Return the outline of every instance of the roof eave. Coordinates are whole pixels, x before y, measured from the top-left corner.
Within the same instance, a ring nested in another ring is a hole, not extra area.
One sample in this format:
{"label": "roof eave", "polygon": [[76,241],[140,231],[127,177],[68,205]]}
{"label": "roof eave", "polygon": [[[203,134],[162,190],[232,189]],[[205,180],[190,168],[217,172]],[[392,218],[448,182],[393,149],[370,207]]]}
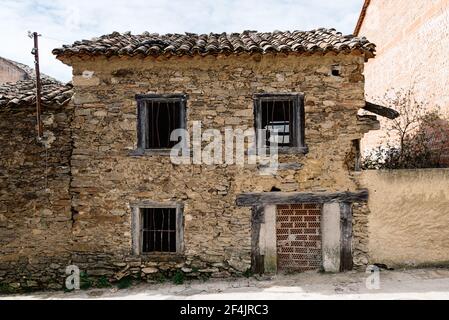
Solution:
{"label": "roof eave", "polygon": [[[221,55],[232,56],[236,57],[240,56],[269,55],[286,55],[309,56],[313,55],[316,56],[325,56],[330,54],[337,55],[341,54],[344,55],[354,55],[363,56],[365,59],[365,61],[375,57],[375,52],[368,50],[362,50],[356,49],[350,52],[346,51],[336,52],[335,51],[323,52],[281,52],[253,53],[249,52],[233,53],[227,53],[229,54],[221,53],[199,55],[204,57],[209,56],[216,55],[214,56]],[[100,54],[78,53],[79,54],[67,53],[60,53],[55,55],[56,59],[69,66],[72,66],[74,59],[87,59],[105,57],[103,58],[122,57],[132,58],[135,57],[165,57],[167,58],[191,56],[189,57],[198,56],[197,54],[181,55],[171,54],[149,55],[120,55],[116,54],[110,55]]]}

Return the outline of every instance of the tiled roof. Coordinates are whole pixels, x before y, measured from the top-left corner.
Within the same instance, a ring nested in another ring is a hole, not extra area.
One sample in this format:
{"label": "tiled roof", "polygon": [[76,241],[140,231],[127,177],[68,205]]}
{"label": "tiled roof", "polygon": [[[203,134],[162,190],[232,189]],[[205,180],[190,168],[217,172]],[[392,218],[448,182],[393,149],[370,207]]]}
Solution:
{"label": "tiled roof", "polygon": [[139,35],[133,35],[129,33],[114,33],[89,40],[77,41],[72,45],[68,45],[52,50],[57,57],[73,55],[77,56],[84,55],[127,56],[192,55],[204,55],[222,53],[226,54],[284,52],[311,53],[341,52],[348,53],[358,50],[368,58],[374,56],[375,45],[364,38],[360,38],[349,35],[345,36],[333,29],[319,29],[310,31],[303,31],[283,32],[279,31],[264,33],[253,31],[246,31],[241,33],[201,34],[168,34],[162,35],[147,32]]}
{"label": "tiled roof", "polygon": [[[24,106],[33,105],[36,101],[36,84],[34,80],[21,80],[14,83],[7,83],[0,86],[0,110],[2,110]],[[42,79],[42,104],[45,106],[55,104],[62,105],[67,103],[71,98],[73,94],[72,85],[70,84],[65,85],[57,81],[49,79]]]}

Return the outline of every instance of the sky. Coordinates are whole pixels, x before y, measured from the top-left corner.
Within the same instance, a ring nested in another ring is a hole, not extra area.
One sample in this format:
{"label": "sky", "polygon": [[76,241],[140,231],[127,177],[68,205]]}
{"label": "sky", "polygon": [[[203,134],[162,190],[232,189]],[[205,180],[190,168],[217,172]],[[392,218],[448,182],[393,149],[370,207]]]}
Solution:
{"label": "sky", "polygon": [[246,30],[254,30],[267,32],[277,30],[310,30],[321,27],[334,28],[345,34],[352,34],[364,0],[191,0],[187,1],[175,0],[22,0],[0,0],[0,56],[33,66],[35,60],[31,54],[33,40],[28,37],[28,31],[35,31],[42,35],[39,39],[41,71],[63,82],[71,81],[71,68],[56,59],[51,53],[52,49],[78,40],[89,39],[116,31],[123,32],[141,33],[145,31],[161,33],[182,33],[186,32],[203,33],[240,32]]}

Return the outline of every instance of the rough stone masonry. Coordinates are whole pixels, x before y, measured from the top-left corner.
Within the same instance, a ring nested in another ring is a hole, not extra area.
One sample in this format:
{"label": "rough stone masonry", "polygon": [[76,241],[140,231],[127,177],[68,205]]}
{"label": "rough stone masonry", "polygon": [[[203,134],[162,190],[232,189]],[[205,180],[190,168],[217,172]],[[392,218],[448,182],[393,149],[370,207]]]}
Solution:
{"label": "rough stone masonry", "polygon": [[[16,238],[9,257],[12,262],[5,263],[5,245],[0,260],[0,281],[26,287],[31,274],[40,287],[63,286],[64,264],[53,264],[55,273],[42,272],[41,260],[49,265],[51,256],[75,264],[90,275],[117,279],[128,275],[151,280],[160,273],[169,275],[178,270],[189,276],[205,275],[219,277],[242,274],[251,268],[251,244],[252,212],[250,208],[236,206],[236,196],[249,192],[325,192],[357,191],[359,187],[351,173],[353,169],[353,143],[378,124],[373,118],[358,116],[358,111],[365,106],[363,67],[365,60],[373,56],[374,46],[363,39],[344,37],[334,31],[322,29],[318,31],[279,36],[275,33],[267,35],[249,34],[241,36],[242,52],[232,51],[239,46],[234,35],[222,35],[215,48],[220,48],[227,38],[231,52],[206,50],[202,38],[197,36],[201,54],[182,46],[182,41],[195,36],[190,34],[177,40],[145,34],[135,42],[125,43],[132,36],[116,34],[54,51],[58,58],[73,68],[73,100],[64,110],[73,110],[73,117],[66,117],[68,127],[56,135],[56,143],[67,152],[65,160],[70,159],[70,167],[65,167],[65,187],[57,189],[65,195],[54,195],[48,200],[51,205],[64,201],[64,209],[45,209],[25,201],[14,206],[12,198],[24,192],[19,186],[11,188],[11,173],[2,169],[2,191],[0,218],[1,241],[6,244],[12,241],[14,225],[31,230],[27,237]],[[260,93],[303,93],[305,109],[305,139],[308,153],[280,154],[281,168],[275,176],[260,176],[256,165],[174,165],[166,154],[138,155],[132,153],[137,147],[137,107],[135,95],[154,94],[187,94],[187,128],[191,127],[193,121],[201,121],[204,129],[212,128],[223,131],[226,126],[245,129],[254,127],[254,95]],[[133,253],[133,234],[132,203],[150,201],[161,203],[182,203],[183,252],[169,255],[141,255]],[[367,263],[366,205],[355,203],[353,207],[353,253],[355,266]],[[16,172],[19,183],[32,185],[41,172],[18,166]],[[28,151],[20,149],[1,154],[2,168],[13,158],[13,152],[24,154]],[[22,249],[39,237],[45,237],[45,243],[35,246],[32,253]],[[48,218],[56,222],[61,214],[62,232],[50,230]],[[25,271],[14,278],[12,268],[23,259]],[[162,49],[180,45],[178,53],[162,54]],[[19,133],[18,137],[31,134],[32,126]],[[42,163],[42,154],[26,163]],[[8,120],[2,117],[2,128],[9,128]],[[13,138],[11,134],[7,137],[2,129],[2,141]],[[294,41],[307,43],[304,47],[296,46]],[[34,193],[33,198],[42,199],[45,195]],[[45,231],[35,227],[43,225],[49,227]],[[55,184],[58,176],[48,176]],[[161,53],[152,54],[155,46]],[[268,50],[265,43],[271,44],[272,50]],[[39,256],[36,263],[30,256]],[[251,46],[261,49],[251,51]]]}

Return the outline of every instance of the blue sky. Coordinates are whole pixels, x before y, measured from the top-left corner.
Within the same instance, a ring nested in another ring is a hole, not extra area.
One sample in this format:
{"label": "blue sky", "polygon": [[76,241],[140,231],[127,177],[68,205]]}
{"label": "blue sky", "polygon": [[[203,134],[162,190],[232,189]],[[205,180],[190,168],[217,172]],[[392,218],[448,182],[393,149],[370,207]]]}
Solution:
{"label": "blue sky", "polygon": [[28,30],[39,32],[42,36],[40,39],[41,71],[63,81],[69,81],[71,77],[71,69],[55,59],[51,52],[53,48],[82,39],[88,39],[115,31],[139,33],[146,31],[162,33],[174,33],[193,32],[198,33],[221,32],[239,32],[245,30],[272,31],[277,30],[308,30],[320,27],[332,27],[346,34],[353,32],[362,4],[364,0],[217,0],[213,1],[199,0],[182,1],[177,0],[62,0],[0,0],[0,33],[1,37],[0,56],[15,60],[33,66],[33,58],[31,54],[32,41],[27,35]]}

